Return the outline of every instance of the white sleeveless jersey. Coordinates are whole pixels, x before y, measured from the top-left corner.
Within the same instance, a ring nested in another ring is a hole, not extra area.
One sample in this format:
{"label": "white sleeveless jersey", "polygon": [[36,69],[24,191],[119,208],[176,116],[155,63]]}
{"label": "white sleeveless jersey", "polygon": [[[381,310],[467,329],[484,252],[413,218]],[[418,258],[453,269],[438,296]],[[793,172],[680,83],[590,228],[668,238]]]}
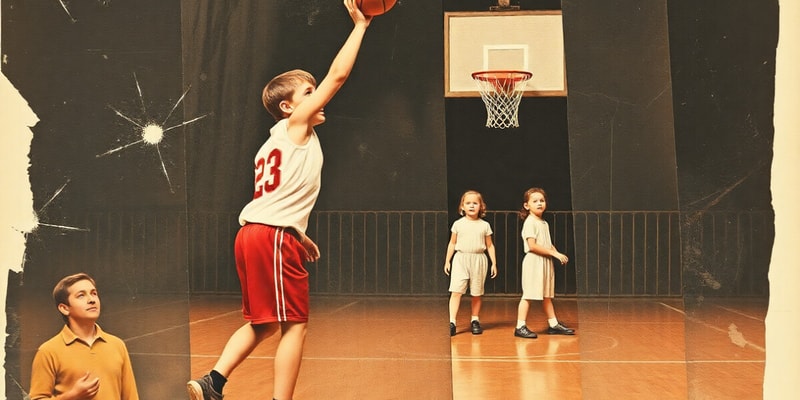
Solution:
{"label": "white sleeveless jersey", "polygon": [[283,119],[275,124],[270,130],[270,136],[257,153],[255,159],[255,187],[253,199],[243,208],[239,216],[239,224],[258,223],[281,227],[290,227],[304,233],[307,227],[310,214],[319,194],[321,183],[321,172],[323,164],[323,156],[319,139],[314,131],[305,145],[296,145],[288,137],[288,119]]}

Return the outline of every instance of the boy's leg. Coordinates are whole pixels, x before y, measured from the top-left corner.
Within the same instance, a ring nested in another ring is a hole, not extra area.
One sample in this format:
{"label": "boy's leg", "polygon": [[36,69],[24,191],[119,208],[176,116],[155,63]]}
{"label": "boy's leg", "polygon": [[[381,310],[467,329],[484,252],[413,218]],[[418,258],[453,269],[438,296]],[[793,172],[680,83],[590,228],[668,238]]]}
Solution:
{"label": "boy's leg", "polygon": [[256,325],[247,323],[234,332],[229,339],[225,346],[221,355],[213,369],[228,378],[235,368],[245,360],[256,347],[260,343],[266,338],[277,332],[278,327],[278,323]]}
{"label": "boy's leg", "polygon": [[254,325],[247,323],[238,329],[228,340],[219,359],[211,372],[198,379],[187,382],[187,389],[191,400],[219,400],[223,398],[222,393],[225,382],[233,371],[255,348],[259,343],[276,332],[278,327],[277,323]]}
{"label": "boy's leg", "polygon": [[273,398],[279,400],[288,400],[292,399],[297,380],[302,359],[303,350],[307,327],[307,323],[303,322],[282,322],[281,327],[282,334],[277,348],[274,361],[274,389]]}

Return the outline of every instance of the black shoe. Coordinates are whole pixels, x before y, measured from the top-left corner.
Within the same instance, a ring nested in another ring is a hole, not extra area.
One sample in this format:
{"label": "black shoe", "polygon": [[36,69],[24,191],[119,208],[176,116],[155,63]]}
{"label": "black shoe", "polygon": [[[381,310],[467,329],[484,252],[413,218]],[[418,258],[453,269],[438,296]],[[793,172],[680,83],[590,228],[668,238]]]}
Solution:
{"label": "black shoe", "polygon": [[527,327],[528,326],[523,325],[522,327],[518,328],[516,328],[514,332],[514,336],[524,338],[536,339],[539,336],[534,332],[530,331]]}
{"label": "black shoe", "polygon": [[471,331],[473,335],[478,335],[483,333],[483,329],[482,329],[478,320],[474,320],[472,321],[471,322]]}
{"label": "black shoe", "polygon": [[559,323],[554,327],[549,327],[547,330],[547,334],[554,335],[552,334],[570,335],[574,335],[575,331],[572,329],[567,327],[560,323]]}
{"label": "black shoe", "polygon": [[191,400],[222,400],[224,396],[214,390],[211,383],[213,381],[209,375],[204,375],[203,377],[197,380],[192,380],[187,383],[187,389]]}
{"label": "black shoe", "polygon": [[456,332],[456,328],[455,324],[451,322],[449,325],[449,327],[450,337],[455,336]]}

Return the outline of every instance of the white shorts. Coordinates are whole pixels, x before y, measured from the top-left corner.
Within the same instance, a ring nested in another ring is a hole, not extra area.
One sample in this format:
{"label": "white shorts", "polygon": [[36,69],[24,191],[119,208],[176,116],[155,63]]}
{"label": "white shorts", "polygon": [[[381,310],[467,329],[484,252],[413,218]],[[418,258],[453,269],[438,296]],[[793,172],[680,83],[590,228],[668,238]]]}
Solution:
{"label": "white shorts", "polygon": [[470,253],[456,252],[451,262],[450,283],[449,292],[465,294],[468,286],[472,296],[480,296],[484,294],[484,285],[486,278],[488,267],[488,259],[484,253]]}
{"label": "white shorts", "polygon": [[554,298],[555,279],[553,262],[551,258],[542,256],[532,253],[528,253],[523,257],[521,282],[522,284],[522,299],[531,300],[543,300],[543,298]]}

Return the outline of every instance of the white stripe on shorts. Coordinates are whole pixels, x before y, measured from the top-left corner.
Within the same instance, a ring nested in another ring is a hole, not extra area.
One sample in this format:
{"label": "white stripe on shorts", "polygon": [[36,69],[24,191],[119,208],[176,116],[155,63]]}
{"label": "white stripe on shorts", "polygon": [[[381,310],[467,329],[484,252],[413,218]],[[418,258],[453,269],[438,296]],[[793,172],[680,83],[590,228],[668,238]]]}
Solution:
{"label": "white stripe on shorts", "polygon": [[283,273],[282,250],[284,228],[277,228],[273,248],[273,271],[276,301],[276,308],[278,321],[286,321],[286,310],[282,271]]}

